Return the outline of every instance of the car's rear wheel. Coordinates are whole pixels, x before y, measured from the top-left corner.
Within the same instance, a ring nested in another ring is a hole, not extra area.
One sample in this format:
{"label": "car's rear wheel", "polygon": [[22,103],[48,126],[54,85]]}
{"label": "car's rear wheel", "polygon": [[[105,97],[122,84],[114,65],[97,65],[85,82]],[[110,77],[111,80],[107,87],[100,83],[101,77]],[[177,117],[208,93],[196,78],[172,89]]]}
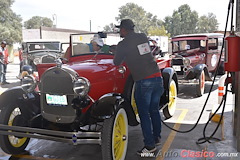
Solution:
{"label": "car's rear wheel", "polygon": [[106,119],[104,120],[102,132],[102,143],[101,147],[102,151],[102,159],[107,160],[124,160],[126,155],[128,142],[128,121],[125,109],[120,107],[116,114],[111,117],[112,118]]}
{"label": "car's rear wheel", "polygon": [[199,95],[199,97],[203,95],[204,94],[205,86],[205,74],[204,70],[203,70],[200,75],[197,81],[198,81],[197,85],[196,86],[196,93],[198,97]]}
{"label": "car's rear wheel", "polygon": [[177,92],[177,88],[176,84],[174,80],[171,80],[169,88],[169,102],[167,106],[163,109],[163,113],[166,119],[171,118],[175,112],[176,108],[176,104]]}
{"label": "car's rear wheel", "polygon": [[[1,109],[0,116],[0,124],[2,124],[12,126],[24,126],[24,125],[26,122],[25,118],[23,118],[22,112],[20,108],[18,107],[17,103],[14,102],[10,104]],[[19,137],[11,135],[0,135],[0,144],[1,148],[5,153],[12,154],[18,154],[22,153],[28,144],[29,142],[29,138],[23,137]]]}

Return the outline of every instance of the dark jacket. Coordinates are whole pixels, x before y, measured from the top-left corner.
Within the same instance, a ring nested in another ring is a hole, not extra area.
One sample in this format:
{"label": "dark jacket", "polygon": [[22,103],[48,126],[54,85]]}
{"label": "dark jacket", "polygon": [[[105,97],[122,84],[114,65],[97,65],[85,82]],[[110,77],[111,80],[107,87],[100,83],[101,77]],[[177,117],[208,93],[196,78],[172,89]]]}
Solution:
{"label": "dark jacket", "polygon": [[122,41],[118,43],[116,51],[114,58],[114,63],[115,65],[119,65],[125,61],[133,77],[133,80],[136,81],[141,80],[155,73],[160,72],[156,62],[154,59],[153,55],[151,53],[149,43],[147,38],[145,34],[141,33],[130,32],[127,35]]}

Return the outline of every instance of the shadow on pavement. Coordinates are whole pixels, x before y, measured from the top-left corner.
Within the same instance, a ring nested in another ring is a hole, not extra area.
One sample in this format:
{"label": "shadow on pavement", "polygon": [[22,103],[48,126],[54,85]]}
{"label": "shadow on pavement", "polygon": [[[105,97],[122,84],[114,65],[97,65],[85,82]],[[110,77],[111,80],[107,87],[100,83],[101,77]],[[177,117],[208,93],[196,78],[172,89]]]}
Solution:
{"label": "shadow on pavement", "polygon": [[[179,84],[178,98],[186,99],[190,99],[199,98],[196,94],[196,85],[192,84]],[[205,83],[205,89],[204,94],[208,94],[210,90],[212,83],[208,82],[209,83]],[[218,89],[218,85],[217,82],[215,82],[211,92],[212,92]]]}
{"label": "shadow on pavement", "polygon": [[18,86],[20,86],[20,81],[16,81],[18,82],[13,82],[9,84],[1,85],[1,88],[6,89]]}

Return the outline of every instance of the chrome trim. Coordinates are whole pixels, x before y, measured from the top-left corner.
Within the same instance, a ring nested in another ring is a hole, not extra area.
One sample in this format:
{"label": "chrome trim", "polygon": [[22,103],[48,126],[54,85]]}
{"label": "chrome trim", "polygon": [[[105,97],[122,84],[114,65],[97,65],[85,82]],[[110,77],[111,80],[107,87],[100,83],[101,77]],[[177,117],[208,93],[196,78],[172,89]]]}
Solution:
{"label": "chrome trim", "polygon": [[11,135],[20,137],[24,137],[42,139],[49,140],[67,143],[75,145],[82,144],[101,144],[101,132],[73,132],[55,131],[51,130],[34,128],[26,127],[15,126],[11,126],[0,124],[0,135]]}

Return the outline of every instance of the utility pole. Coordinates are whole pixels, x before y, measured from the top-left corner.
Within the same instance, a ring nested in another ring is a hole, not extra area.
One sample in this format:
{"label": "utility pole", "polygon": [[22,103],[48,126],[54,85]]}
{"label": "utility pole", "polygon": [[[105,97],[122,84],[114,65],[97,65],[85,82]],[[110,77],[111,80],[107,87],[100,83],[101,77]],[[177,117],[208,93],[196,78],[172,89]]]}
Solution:
{"label": "utility pole", "polygon": [[57,26],[57,15],[55,14],[52,15],[53,21],[53,27],[56,28]]}
{"label": "utility pole", "polygon": [[[238,72],[235,72],[235,77],[232,78],[235,78],[235,84],[234,88],[235,92],[235,107],[234,120],[238,121],[236,122],[234,122],[234,127],[236,132],[237,146],[237,151],[240,152],[240,132],[238,131],[240,128],[239,126],[240,122],[240,71],[236,71]],[[236,30],[236,34],[238,31],[238,36],[240,36],[240,5],[240,0],[236,0]]]}
{"label": "utility pole", "polygon": [[236,3],[236,32],[240,32],[240,0],[237,0]]}
{"label": "utility pole", "polygon": [[90,33],[91,31],[91,19],[90,21]]}

